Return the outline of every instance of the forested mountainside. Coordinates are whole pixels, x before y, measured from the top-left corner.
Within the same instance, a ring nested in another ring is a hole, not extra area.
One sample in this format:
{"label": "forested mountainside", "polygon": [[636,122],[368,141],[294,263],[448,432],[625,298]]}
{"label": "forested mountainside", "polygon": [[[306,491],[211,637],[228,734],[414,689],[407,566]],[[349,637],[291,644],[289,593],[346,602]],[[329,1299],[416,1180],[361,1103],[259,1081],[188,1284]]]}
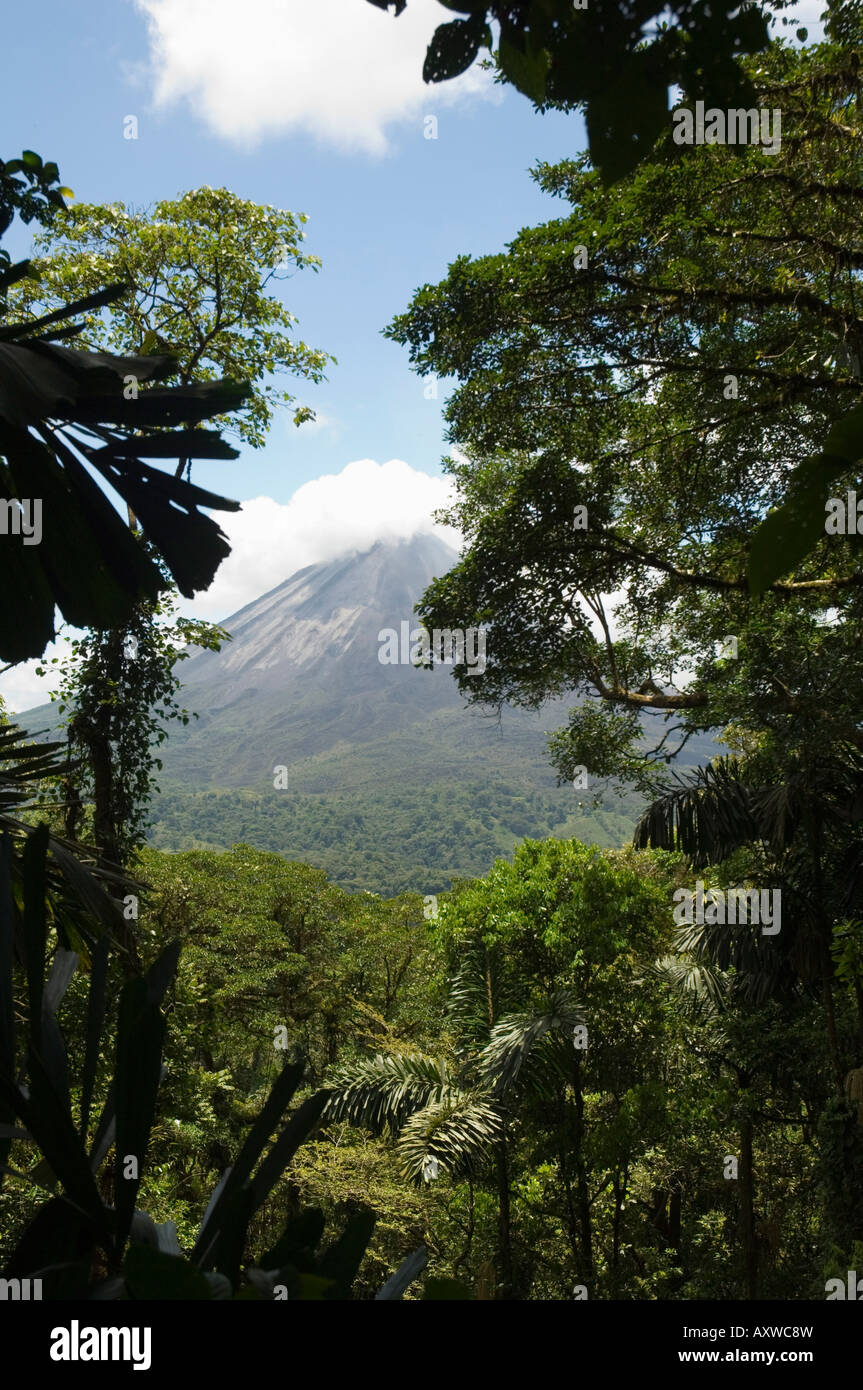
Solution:
{"label": "forested mountainside", "polygon": [[[417,631],[415,607],[424,589],[453,565],[458,554],[434,536],[419,536],[306,568],[223,622],[232,639],[217,652],[203,652],[182,663],[180,701],[193,717],[160,748],[159,793],[150,801],[150,843],[163,850],[215,849],[244,842],[323,869],[340,886],[385,894],[443,891],[454,879],[481,875],[525,837],[558,836],[614,848],[629,841],[645,797],[587,777],[560,786],[549,762],[548,736],[566,718],[567,702],[550,700],[538,713],[509,706],[498,712],[468,706],[446,665],[425,671],[405,662],[382,664],[383,632]],[[680,767],[709,761],[718,749],[713,740],[705,735],[689,741]],[[57,710],[49,706],[22,715],[28,727],[61,731]],[[286,767],[288,787],[274,788],[274,768]],[[645,717],[645,738],[658,737]]]}

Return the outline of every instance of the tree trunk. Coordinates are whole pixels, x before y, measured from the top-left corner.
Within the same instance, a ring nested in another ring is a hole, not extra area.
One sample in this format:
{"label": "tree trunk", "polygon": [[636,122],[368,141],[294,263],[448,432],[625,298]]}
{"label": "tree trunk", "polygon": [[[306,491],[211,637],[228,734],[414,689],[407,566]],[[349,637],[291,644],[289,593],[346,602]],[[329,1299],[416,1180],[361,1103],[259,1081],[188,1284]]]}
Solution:
{"label": "tree trunk", "polygon": [[511,1299],[515,1297],[515,1286],[511,1241],[511,1221],[508,1164],[505,1139],[496,1145],[496,1159],[498,1198],[498,1244],[497,1261],[500,1274],[500,1299]]}
{"label": "tree trunk", "polygon": [[581,1059],[576,1057],[573,1081],[575,1105],[574,1163],[576,1175],[576,1197],[580,1234],[580,1277],[586,1281],[592,1280],[594,1272],[591,1213],[587,1173],[584,1157],[584,1100],[581,1077]]}
{"label": "tree trunk", "polygon": [[844,1071],[836,1024],[832,989],[833,967],[830,951],[830,944],[832,936],[832,922],[824,909],[823,874],[822,870],[823,856],[822,847],[823,843],[822,822],[820,815],[816,809],[813,824],[813,837],[815,880],[815,900],[817,904],[819,933],[821,945],[822,981],[822,997],[826,1016],[828,1039],[837,1093],[841,1099],[844,1093]]}
{"label": "tree trunk", "polygon": [[844,1073],[836,1024],[831,977],[828,973],[829,966],[825,963],[822,988],[822,998],[825,1011],[830,1052],[837,1092],[841,1098],[844,1093]]}
{"label": "tree trunk", "polygon": [[858,1060],[863,1064],[863,989],[859,977],[855,976],[854,985],[857,1016],[858,1048]]}
{"label": "tree trunk", "polygon": [[741,1152],[739,1170],[740,1231],[744,1267],[745,1297],[750,1300],[758,1299],[758,1249],[755,1228],[753,1155],[753,1124],[750,1114],[744,1113],[741,1122],[740,1138]]}

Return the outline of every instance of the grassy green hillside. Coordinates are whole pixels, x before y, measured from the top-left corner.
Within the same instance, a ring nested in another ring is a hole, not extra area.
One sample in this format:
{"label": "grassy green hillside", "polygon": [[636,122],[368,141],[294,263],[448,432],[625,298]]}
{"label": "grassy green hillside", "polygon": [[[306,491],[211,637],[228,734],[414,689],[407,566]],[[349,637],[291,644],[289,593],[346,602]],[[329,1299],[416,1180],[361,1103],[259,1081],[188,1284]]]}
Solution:
{"label": "grassy green hillside", "polygon": [[630,838],[638,807],[637,798],[600,792],[600,807],[593,808],[594,790],[577,792],[570,786],[557,787],[535,727],[510,731],[502,741],[491,722],[481,742],[463,740],[461,716],[440,710],[424,721],[421,736],[414,726],[362,744],[346,742],[290,766],[288,790],[274,790],[271,777],[250,788],[195,787],[167,774],[161,779],[162,793],[154,802],[151,841],[158,848],[176,850],[196,848],[219,849],[242,842],[323,868],[339,886],[390,895],[408,890],[431,894],[445,889],[453,878],[485,874],[496,858],[509,855],[519,838],[553,835],[613,847]]}

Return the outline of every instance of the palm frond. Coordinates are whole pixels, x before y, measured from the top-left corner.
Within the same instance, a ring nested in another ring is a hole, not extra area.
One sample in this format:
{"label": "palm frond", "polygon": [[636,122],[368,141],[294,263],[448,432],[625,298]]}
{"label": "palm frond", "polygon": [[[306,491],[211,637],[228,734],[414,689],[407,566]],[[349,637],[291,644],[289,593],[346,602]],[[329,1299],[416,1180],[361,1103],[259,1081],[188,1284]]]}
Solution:
{"label": "palm frond", "polygon": [[675,936],[674,945],[679,955],[691,957],[703,969],[732,972],[729,982],[729,992],[756,1005],[783,994],[790,995],[798,990],[798,971],[794,967],[790,954],[791,943],[787,932],[774,937],[765,937],[757,924],[696,923],[680,927]]}
{"label": "palm frond", "polygon": [[447,1012],[460,1043],[466,1051],[477,1051],[487,1042],[495,1020],[506,1011],[507,1004],[498,952],[489,948],[480,940],[473,939],[460,947],[458,969],[450,981]]}
{"label": "palm frond", "polygon": [[241,407],[249,396],[249,384],[218,380],[168,387],[157,384],[177,371],[176,359],[164,354],[121,356],[72,348],[50,340],[74,335],[71,315],[115,302],[126,287],[117,284],[40,319],[0,326],[0,498],[14,518],[20,499],[39,499],[39,536],[32,544],[4,545],[0,551],[0,588],[16,594],[16,604],[0,611],[0,659],[15,663],[41,654],[54,633],[55,607],[76,627],[120,627],[137,601],[156,598],[165,585],[162,569],[141,545],[85,465],[92,466],[136,514],[142,530],[186,597],[207,586],[230,548],[217,523],[202,509],[237,510],[240,504],[205,491],[174,474],[151,467],[144,459],[236,458],[237,453],[215,432],[190,427]]}
{"label": "palm frond", "polygon": [[362,1125],[378,1133],[388,1128],[394,1133],[399,1131],[409,1115],[437,1101],[450,1092],[451,1083],[446,1064],[424,1054],[397,1056],[377,1053],[374,1057],[340,1067],[333,1072],[327,1084],[331,1094],[324,1113],[324,1120],[344,1120],[353,1125]]}
{"label": "palm frond", "polygon": [[500,1115],[487,1098],[475,1094],[452,1091],[413,1114],[403,1127],[398,1144],[398,1153],[405,1175],[414,1182],[428,1182],[443,1169],[452,1175],[471,1171],[503,1133],[503,1123]]}
{"label": "palm frond", "polygon": [[688,780],[676,777],[677,783],[649,806],[636,826],[632,843],[638,848],[680,849],[698,868],[721,861],[742,845],[760,838],[759,827],[753,813],[751,788],[742,781],[740,761],[729,756],[697,770]]}
{"label": "palm frond", "polygon": [[[115,942],[134,957],[134,935],[116,900],[129,892],[140,892],[142,886],[118,867],[105,863],[90,846],[50,833],[47,838],[46,873],[54,922],[64,944],[75,949],[93,946],[98,935],[94,923],[110,933]],[[15,724],[0,725],[0,832],[7,834],[15,847],[21,848],[35,832],[35,826],[21,818],[40,809],[36,797],[41,780],[69,773],[64,743],[34,743],[28,733]],[[12,860],[13,879],[20,872],[17,855]],[[57,756],[60,749],[65,751],[62,759]]]}
{"label": "palm frond", "polygon": [[31,806],[41,780],[58,775],[66,768],[57,755],[67,747],[64,742],[37,743],[17,724],[0,725],[0,818],[11,813],[13,809],[24,810]]}
{"label": "palm frond", "polygon": [[726,975],[709,963],[684,954],[664,956],[651,966],[651,973],[663,981],[676,994],[680,995],[682,1003],[691,1016],[704,1017],[715,1015],[726,1007],[729,984]]}
{"label": "palm frond", "polygon": [[553,993],[542,1011],[531,1013],[524,1012],[508,1015],[493,1027],[489,1041],[480,1056],[480,1075],[495,1096],[503,1097],[523,1072],[535,1049],[552,1034],[562,1038],[571,1038],[575,1029],[584,1024],[584,1012],[566,989],[560,989]]}
{"label": "palm frond", "polygon": [[863,821],[863,757],[859,749],[845,743],[829,757],[821,757],[816,764],[792,764],[781,781],[759,786],[745,780],[741,760],[730,756],[695,770],[688,780],[681,778],[649,806],[635,828],[633,842],[637,848],[681,849],[697,868],[720,862],[743,845],[762,842],[777,859],[805,834],[816,816],[825,824],[841,825]]}

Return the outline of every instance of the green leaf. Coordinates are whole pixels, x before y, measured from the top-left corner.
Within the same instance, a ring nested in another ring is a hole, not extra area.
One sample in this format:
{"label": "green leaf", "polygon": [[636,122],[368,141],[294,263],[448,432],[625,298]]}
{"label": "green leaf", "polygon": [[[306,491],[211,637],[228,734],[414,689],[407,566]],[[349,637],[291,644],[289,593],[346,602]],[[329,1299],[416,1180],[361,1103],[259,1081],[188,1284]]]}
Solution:
{"label": "green leaf", "polygon": [[146,972],[144,978],[147,988],[147,997],[150,1004],[161,1005],[164,996],[176,975],[182,944],[179,938],[170,941]]}
{"label": "green leaf", "polygon": [[541,104],[545,97],[547,76],[549,68],[549,53],[543,48],[533,49],[528,35],[526,46],[523,50],[501,37],[496,55],[502,72],[515,87],[537,105]]}
{"label": "green leaf", "polygon": [[749,553],[748,576],[750,592],[754,595],[761,594],[772,584],[791,571],[815,546],[825,533],[825,501],[829,494],[830,481],[848,468],[848,460],[823,453],[807,459],[794,472],[785,501],[764,518],[754,534]]}
{"label": "green leaf", "polygon": [[58,946],[53,955],[51,970],[42,998],[41,1037],[41,1054],[53,1087],[66,1109],[70,1104],[66,1046],[56,1018],[56,1012],[78,963],[77,953]]}
{"label": "green leaf", "polygon": [[440,1101],[429,1104],[409,1118],[401,1132],[398,1148],[399,1156],[405,1174],[418,1185],[427,1181],[427,1163],[432,1158],[450,1173],[469,1171],[482,1160],[490,1146],[503,1135],[503,1127],[500,1117],[491,1104],[481,1097],[466,1093],[454,1092]]}
{"label": "green leaf", "polygon": [[289,1264],[310,1273],[314,1267],[314,1253],[323,1234],[325,1223],[323,1211],[318,1207],[303,1210],[288,1222],[281,1236],[275,1245],[261,1257],[258,1263],[263,1270],[278,1270]]}
{"label": "green leaf", "polygon": [[229,1280],[234,1291],[239,1286],[240,1271],[246,1244],[249,1223],[253,1214],[254,1196],[251,1183],[247,1182],[239,1189],[232,1189],[220,1209],[219,1230],[212,1261],[214,1269]]}
{"label": "green leaf", "polygon": [[391,1301],[400,1300],[405,1291],[424,1269],[428,1262],[428,1250],[422,1245],[406,1257],[397,1270],[393,1272],[375,1296],[375,1301]]}
{"label": "green leaf", "polygon": [[[195,459],[200,458],[232,460],[239,456],[239,451],[224,440],[218,431],[199,429],[190,429],[139,436],[117,440],[89,453],[91,461],[103,458],[175,458],[179,456]],[[169,483],[177,481],[169,478]]]}
{"label": "green leaf", "polygon": [[93,1251],[96,1241],[93,1223],[64,1197],[53,1197],[43,1204],[21,1234],[3,1272],[6,1278],[41,1278],[43,1282],[43,1298],[47,1300],[85,1298],[88,1292]]}
{"label": "green leaf", "polygon": [[0,293],[17,283],[27,278],[38,279],[38,273],[33,267],[29,260],[24,260],[11,265],[5,270],[0,273]]}
{"label": "green leaf", "polygon": [[271,1136],[280,1121],[301,1081],[305,1068],[303,1063],[286,1065],[274,1083],[260,1114],[254,1123],[226,1182],[204,1218],[192,1255],[193,1259],[207,1267],[207,1252],[212,1249],[223,1208],[237,1190],[249,1181],[253,1169]]}
{"label": "green leaf", "polygon": [[[133,605],[136,590],[156,598],[162,581],[158,568],[146,555],[103,492],[72,455],[63,454],[68,467],[62,468],[49,448],[27,431],[4,427],[0,421],[0,452],[6,455],[8,469],[0,468],[0,495],[42,498],[43,535],[41,545],[5,544],[0,548],[0,586],[16,591],[18,611],[6,609],[0,614],[0,658],[11,661],[40,655],[54,631],[55,602],[69,622],[77,626],[121,625]],[[58,439],[53,448],[63,453]]]}
{"label": "green leaf", "polygon": [[753,536],[749,559],[749,585],[751,594],[760,594],[783,575],[788,573],[809,554],[824,534],[825,504],[829,496],[831,482],[863,456],[863,403],[854,407],[833,424],[826,439],[823,452],[804,461],[793,473],[785,501],[762,521]]}
{"label": "green leaf", "polygon": [[431,1277],[426,1280],[423,1296],[423,1300],[467,1301],[474,1299],[474,1294],[463,1283],[451,1278]]}
{"label": "green leaf", "polygon": [[[0,340],[17,339],[22,333],[31,334],[36,330],[67,319],[83,312],[88,312],[114,303],[128,291],[125,283],[118,282],[90,295],[83,297],[68,304],[39,318],[22,323],[7,324],[0,328]],[[81,366],[85,365],[86,359],[91,357],[96,358],[98,354],[80,354]]]}
{"label": "green leaf", "polygon": [[12,1106],[34,1138],[42,1153],[70,1199],[101,1230],[106,1230],[106,1216],[104,1207],[94,1182],[85,1151],[70,1114],[54,1091],[42,1061],[31,1047],[29,1062],[30,1092],[26,1098],[20,1088],[0,1076],[0,1096]]}
{"label": "green leaf", "polygon": [[588,105],[585,118],[591,159],[600,172],[603,183],[607,186],[615,183],[628,174],[651,152],[670,119],[667,104],[667,89],[651,71],[649,53],[637,52],[628,56],[615,80],[607,82],[601,92],[594,93]]}
{"label": "green leaf", "polygon": [[[16,605],[0,614],[0,659],[11,662],[39,656],[53,635],[55,604],[74,627],[121,627],[136,602],[155,599],[163,586],[163,575],[81,463],[82,452],[130,506],[186,597],[209,585],[230,548],[217,523],[199,507],[238,511],[239,505],[141,462],[128,439],[108,431],[109,424],[136,431],[139,451],[166,458],[235,457],[237,453],[211,432],[193,429],[200,421],[238,409],[251,393],[249,383],[203,381],[188,386],[127,391],[129,380],[147,384],[174,372],[177,361],[167,354],[119,357],[108,353],[80,351],[33,336],[34,332],[64,322],[70,314],[110,304],[127,288],[118,283],[28,323],[7,325],[0,329],[0,499],[41,498],[43,533],[39,545],[17,542],[0,547],[0,590],[16,593]],[[88,425],[108,446],[98,450],[62,429]],[[172,443],[168,433],[155,438],[151,430],[182,426]],[[78,330],[73,324],[45,336],[58,336]]]}
{"label": "green leaf", "polygon": [[281,1176],[295,1152],[315,1128],[326,1106],[329,1095],[328,1091],[319,1091],[305,1101],[291,1119],[261,1164],[253,1182],[253,1211],[257,1211]]}
{"label": "green leaf", "polygon": [[338,1068],[332,1073],[329,1085],[330,1095],[326,1112],[328,1118],[347,1120],[351,1125],[366,1125],[378,1134],[385,1128],[397,1133],[410,1114],[434,1101],[441,1101],[450,1089],[450,1079],[445,1065],[437,1059],[418,1053],[398,1056],[379,1054]]}
{"label": "green leaf", "polygon": [[126,1252],[123,1267],[127,1285],[133,1298],[137,1300],[187,1300],[212,1301],[212,1289],[204,1274],[188,1261],[143,1244],[132,1244]]}
{"label": "green leaf", "polygon": [[863,402],[853,408],[832,425],[824,446],[824,454],[838,457],[852,463],[863,457]]}
{"label": "green leaf", "polygon": [[[146,979],[133,979],[124,985],[121,995],[118,1019],[115,1080],[116,1090],[115,1188],[116,1236],[118,1248],[124,1243],[130,1226],[154,1117],[161,1070],[161,1059],[165,1028],[165,1020],[157,1003],[151,1000]],[[129,1157],[137,1160],[137,1176],[126,1176],[124,1171]]]}
{"label": "green leaf", "polygon": [[356,1213],[350,1217],[340,1237],[321,1257],[316,1271],[318,1275],[334,1281],[333,1286],[325,1296],[329,1299],[345,1300],[350,1298],[351,1287],[366,1251],[376,1222],[376,1214],[368,1209]]}
{"label": "green leaf", "polygon": [[57,867],[81,904],[111,936],[117,946],[122,948],[124,921],[120,908],[114,898],[110,897],[103,886],[68,847],[56,840],[52,840],[50,846],[50,859]]}
{"label": "green leaf", "polygon": [[109,936],[103,935],[92,950],[85,1035],[85,1053],[81,1084],[81,1107],[80,1130],[82,1140],[86,1141],[89,1115],[100,1051],[101,1033],[106,1011],[106,987],[109,950]]}
{"label": "green leaf", "polygon": [[456,77],[469,68],[475,59],[481,44],[487,43],[490,37],[483,12],[466,19],[459,19],[438,26],[428,46],[423,68],[423,80],[428,83],[438,82]]}
{"label": "green leaf", "polygon": [[22,857],[22,870],[24,901],[23,923],[25,960],[27,975],[30,1033],[31,1043],[39,1051],[42,1029],[42,1003],[47,935],[46,914],[46,882],[45,863],[49,832],[47,825],[40,825],[29,838]]}

